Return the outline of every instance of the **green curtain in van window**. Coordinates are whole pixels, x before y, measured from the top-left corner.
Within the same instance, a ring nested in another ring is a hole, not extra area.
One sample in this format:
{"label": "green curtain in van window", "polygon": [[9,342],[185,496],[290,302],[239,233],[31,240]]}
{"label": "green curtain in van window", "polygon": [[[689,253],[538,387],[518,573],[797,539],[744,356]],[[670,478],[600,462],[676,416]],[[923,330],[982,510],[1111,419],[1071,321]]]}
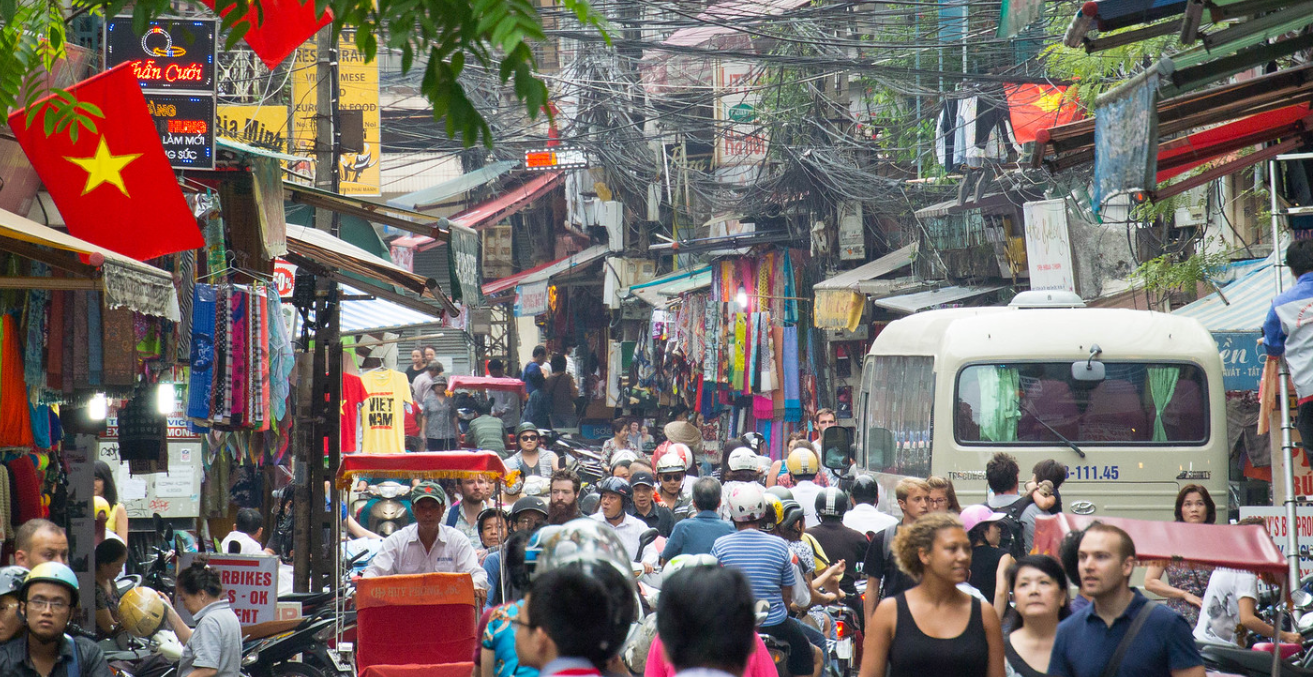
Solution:
{"label": "green curtain in van window", "polygon": [[983,441],[1003,442],[1016,440],[1018,423],[1021,413],[1019,407],[1019,374],[1015,369],[1007,367],[979,367],[979,383],[981,408],[980,417],[980,436]]}
{"label": "green curtain in van window", "polygon": [[1157,442],[1163,442],[1168,441],[1168,436],[1162,421],[1163,412],[1173,396],[1180,375],[1179,367],[1151,367],[1147,368],[1148,383],[1155,412],[1152,441]]}

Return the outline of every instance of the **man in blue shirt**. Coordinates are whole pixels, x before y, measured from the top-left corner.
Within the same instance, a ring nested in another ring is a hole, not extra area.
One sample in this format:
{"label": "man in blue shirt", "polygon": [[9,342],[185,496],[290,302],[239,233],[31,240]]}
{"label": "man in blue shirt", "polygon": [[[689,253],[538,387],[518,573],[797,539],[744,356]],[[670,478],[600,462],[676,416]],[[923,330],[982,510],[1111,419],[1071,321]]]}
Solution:
{"label": "man in blue shirt", "polygon": [[813,674],[817,667],[809,641],[796,620],[789,617],[785,599],[797,581],[791,549],[783,539],[760,531],[758,526],[766,511],[763,487],[755,483],[745,482],[731,488],[727,500],[737,531],[716,540],[710,552],[725,567],[734,567],[742,571],[749,581],[755,598],[769,602],[771,608],[759,631],[790,645],[788,665],[791,674],[800,677]]}
{"label": "man in blue shirt", "polygon": [[536,388],[530,380],[530,374],[535,372],[541,375],[545,378],[550,372],[550,366],[546,367],[548,371],[544,371],[544,366],[547,361],[547,353],[544,346],[540,345],[534,348],[532,352],[532,360],[523,370],[521,379],[526,383],[526,394],[531,394]]}
{"label": "man in blue shirt", "polygon": [[696,481],[692,489],[693,502],[698,511],[697,515],[676,523],[661,555],[662,563],[673,560],[677,556],[687,554],[703,554],[710,553],[713,545],[718,538],[734,533],[734,527],[720,518],[717,512],[720,505],[722,490],[720,482],[712,477],[703,477]]}
{"label": "man in blue shirt", "polygon": [[1284,355],[1298,399],[1297,427],[1306,449],[1313,445],[1313,273],[1313,240],[1296,240],[1287,247],[1286,262],[1296,280],[1295,285],[1275,298],[1263,324],[1264,348],[1270,360],[1278,360]]}
{"label": "man in blue shirt", "polygon": [[[1056,677],[1100,677],[1132,623],[1148,600],[1128,583],[1136,564],[1135,547],[1129,535],[1115,526],[1095,523],[1087,529],[1078,547],[1078,563],[1081,594],[1093,600],[1091,604],[1074,613],[1058,626],[1047,673]],[[1125,653],[1116,675],[1124,677],[1205,677],[1205,670],[1188,622],[1175,611],[1164,605],[1155,605]]]}

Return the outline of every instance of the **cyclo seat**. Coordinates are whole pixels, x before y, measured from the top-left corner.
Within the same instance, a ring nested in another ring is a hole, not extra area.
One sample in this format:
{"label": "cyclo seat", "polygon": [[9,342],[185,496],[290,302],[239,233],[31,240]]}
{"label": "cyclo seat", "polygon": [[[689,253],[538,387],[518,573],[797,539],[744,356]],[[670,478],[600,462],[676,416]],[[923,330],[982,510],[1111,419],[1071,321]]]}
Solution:
{"label": "cyclo seat", "polygon": [[[1212,644],[1200,644],[1199,649],[1206,662],[1214,664],[1225,670],[1237,669],[1246,672],[1270,673],[1273,656],[1269,653]],[[1296,677],[1313,677],[1313,670],[1298,667],[1288,662],[1282,662],[1280,675]]]}

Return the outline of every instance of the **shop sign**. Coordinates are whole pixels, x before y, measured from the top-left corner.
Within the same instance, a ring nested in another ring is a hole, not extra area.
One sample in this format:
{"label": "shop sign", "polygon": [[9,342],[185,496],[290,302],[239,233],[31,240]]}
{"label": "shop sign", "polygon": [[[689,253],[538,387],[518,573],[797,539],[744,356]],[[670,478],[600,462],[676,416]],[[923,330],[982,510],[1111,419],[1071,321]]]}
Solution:
{"label": "shop sign", "polygon": [[504,278],[513,274],[512,247],[512,230],[510,224],[500,224],[482,229],[483,243],[483,279],[494,280]]}
{"label": "shop sign", "polygon": [[841,260],[866,260],[862,204],[856,201],[846,201],[839,204],[838,229],[839,252]]}
{"label": "shop sign", "polygon": [[854,332],[859,328],[861,316],[865,306],[865,297],[860,293],[846,289],[823,289],[815,291],[815,304],[814,325],[818,328]]}
{"label": "shop sign", "polygon": [[114,439],[102,439],[97,445],[98,457],[108,465],[114,477],[120,500],[130,518],[146,518],[157,513],[166,518],[191,518],[200,515],[200,494],[203,471],[200,441],[170,440],[168,446],[168,471],[164,472],[132,475],[129,462],[121,461],[118,441]]}
{"label": "shop sign", "polygon": [[[218,573],[229,604],[243,626],[276,620],[278,572],[278,557],[271,555],[254,556],[236,555],[209,555],[208,567]],[[179,572],[189,567],[197,553],[180,553],[179,558]],[[181,604],[178,611],[183,620],[190,625],[192,620]]]}
{"label": "shop sign", "polygon": [[[364,147],[360,153],[340,153],[340,193],[346,195],[380,195],[380,145],[379,69],[377,60],[367,62],[356,44],[354,30],[343,30],[338,41],[339,79],[339,110],[357,110],[361,112],[364,131]],[[313,155],[316,141],[317,97],[317,45],[310,40],[298,48],[292,76],[293,126],[293,151],[299,154]]]}
{"label": "shop sign", "polygon": [[133,29],[132,16],[118,16],[107,19],[104,24],[105,66],[106,70],[127,62],[142,89],[204,91],[213,94],[216,83],[215,53],[217,20],[173,19],[162,18],[149,23],[144,33],[138,34]]}
{"label": "shop sign", "polygon": [[[1277,547],[1285,556],[1288,536],[1285,507],[1259,506],[1241,506],[1240,511],[1240,518],[1257,517],[1263,518],[1268,531]],[[1301,578],[1313,574],[1313,525],[1313,506],[1297,506],[1296,518],[1298,531],[1299,564]]]}
{"label": "shop sign", "polygon": [[1076,292],[1072,264],[1072,256],[1065,200],[1056,199],[1025,203],[1023,207],[1025,226],[1026,253],[1030,277],[1030,285],[1032,290]]}
{"label": "shop sign", "polygon": [[530,151],[525,151],[525,170],[536,171],[588,168],[588,161],[586,155],[582,149],[561,147],[550,149]]}
{"label": "shop sign", "polygon": [[715,73],[716,106],[715,111],[716,120],[721,121],[722,132],[718,135],[715,150],[715,161],[717,166],[754,165],[763,161],[767,153],[768,143],[766,131],[756,118],[755,109],[760,99],[760,89],[763,72],[761,68],[745,61],[723,61],[717,65]]}
{"label": "shop sign", "polygon": [[532,317],[548,312],[548,281],[541,282],[517,286],[514,305],[514,317]]}
{"label": "shop sign", "polygon": [[294,283],[297,266],[283,259],[276,259],[274,263],[273,279],[275,283],[277,291],[280,297],[287,298],[292,296],[294,289]]}
{"label": "shop sign", "polygon": [[148,109],[156,126],[171,166],[175,168],[194,169],[212,169],[214,165],[214,138],[215,98],[206,95],[166,94],[145,92]]}
{"label": "shop sign", "polygon": [[1257,391],[1266,359],[1258,344],[1258,340],[1262,335],[1258,332],[1220,332],[1212,334],[1217,343],[1223,366],[1223,382],[1226,391]]}
{"label": "shop sign", "polygon": [[481,304],[481,279],[479,269],[479,252],[480,238],[478,233],[472,229],[452,224],[450,228],[450,240],[448,248],[451,296],[453,300],[459,300],[467,307]]}
{"label": "shop sign", "polygon": [[287,112],[285,106],[260,105],[218,105],[217,110],[216,132],[220,136],[254,146],[282,152],[287,150]]}

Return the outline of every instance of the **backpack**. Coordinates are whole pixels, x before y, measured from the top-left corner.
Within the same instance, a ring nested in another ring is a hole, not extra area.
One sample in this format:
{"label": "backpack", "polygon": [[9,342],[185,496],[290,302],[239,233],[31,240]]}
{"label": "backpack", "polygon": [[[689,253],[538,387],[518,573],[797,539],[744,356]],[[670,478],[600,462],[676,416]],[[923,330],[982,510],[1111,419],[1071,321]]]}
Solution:
{"label": "backpack", "polygon": [[1033,502],[1028,495],[999,510],[1006,516],[998,521],[1002,534],[999,544],[999,548],[1011,555],[1015,559],[1019,559],[1026,554],[1024,528],[1021,517],[1024,512]]}
{"label": "backpack", "polygon": [[[888,596],[890,582],[893,577],[901,573],[897,566],[892,550],[892,544],[901,521],[888,527],[881,533],[883,540],[884,569],[881,573],[881,582],[878,599],[882,600]],[[870,577],[870,571],[866,574]]]}

